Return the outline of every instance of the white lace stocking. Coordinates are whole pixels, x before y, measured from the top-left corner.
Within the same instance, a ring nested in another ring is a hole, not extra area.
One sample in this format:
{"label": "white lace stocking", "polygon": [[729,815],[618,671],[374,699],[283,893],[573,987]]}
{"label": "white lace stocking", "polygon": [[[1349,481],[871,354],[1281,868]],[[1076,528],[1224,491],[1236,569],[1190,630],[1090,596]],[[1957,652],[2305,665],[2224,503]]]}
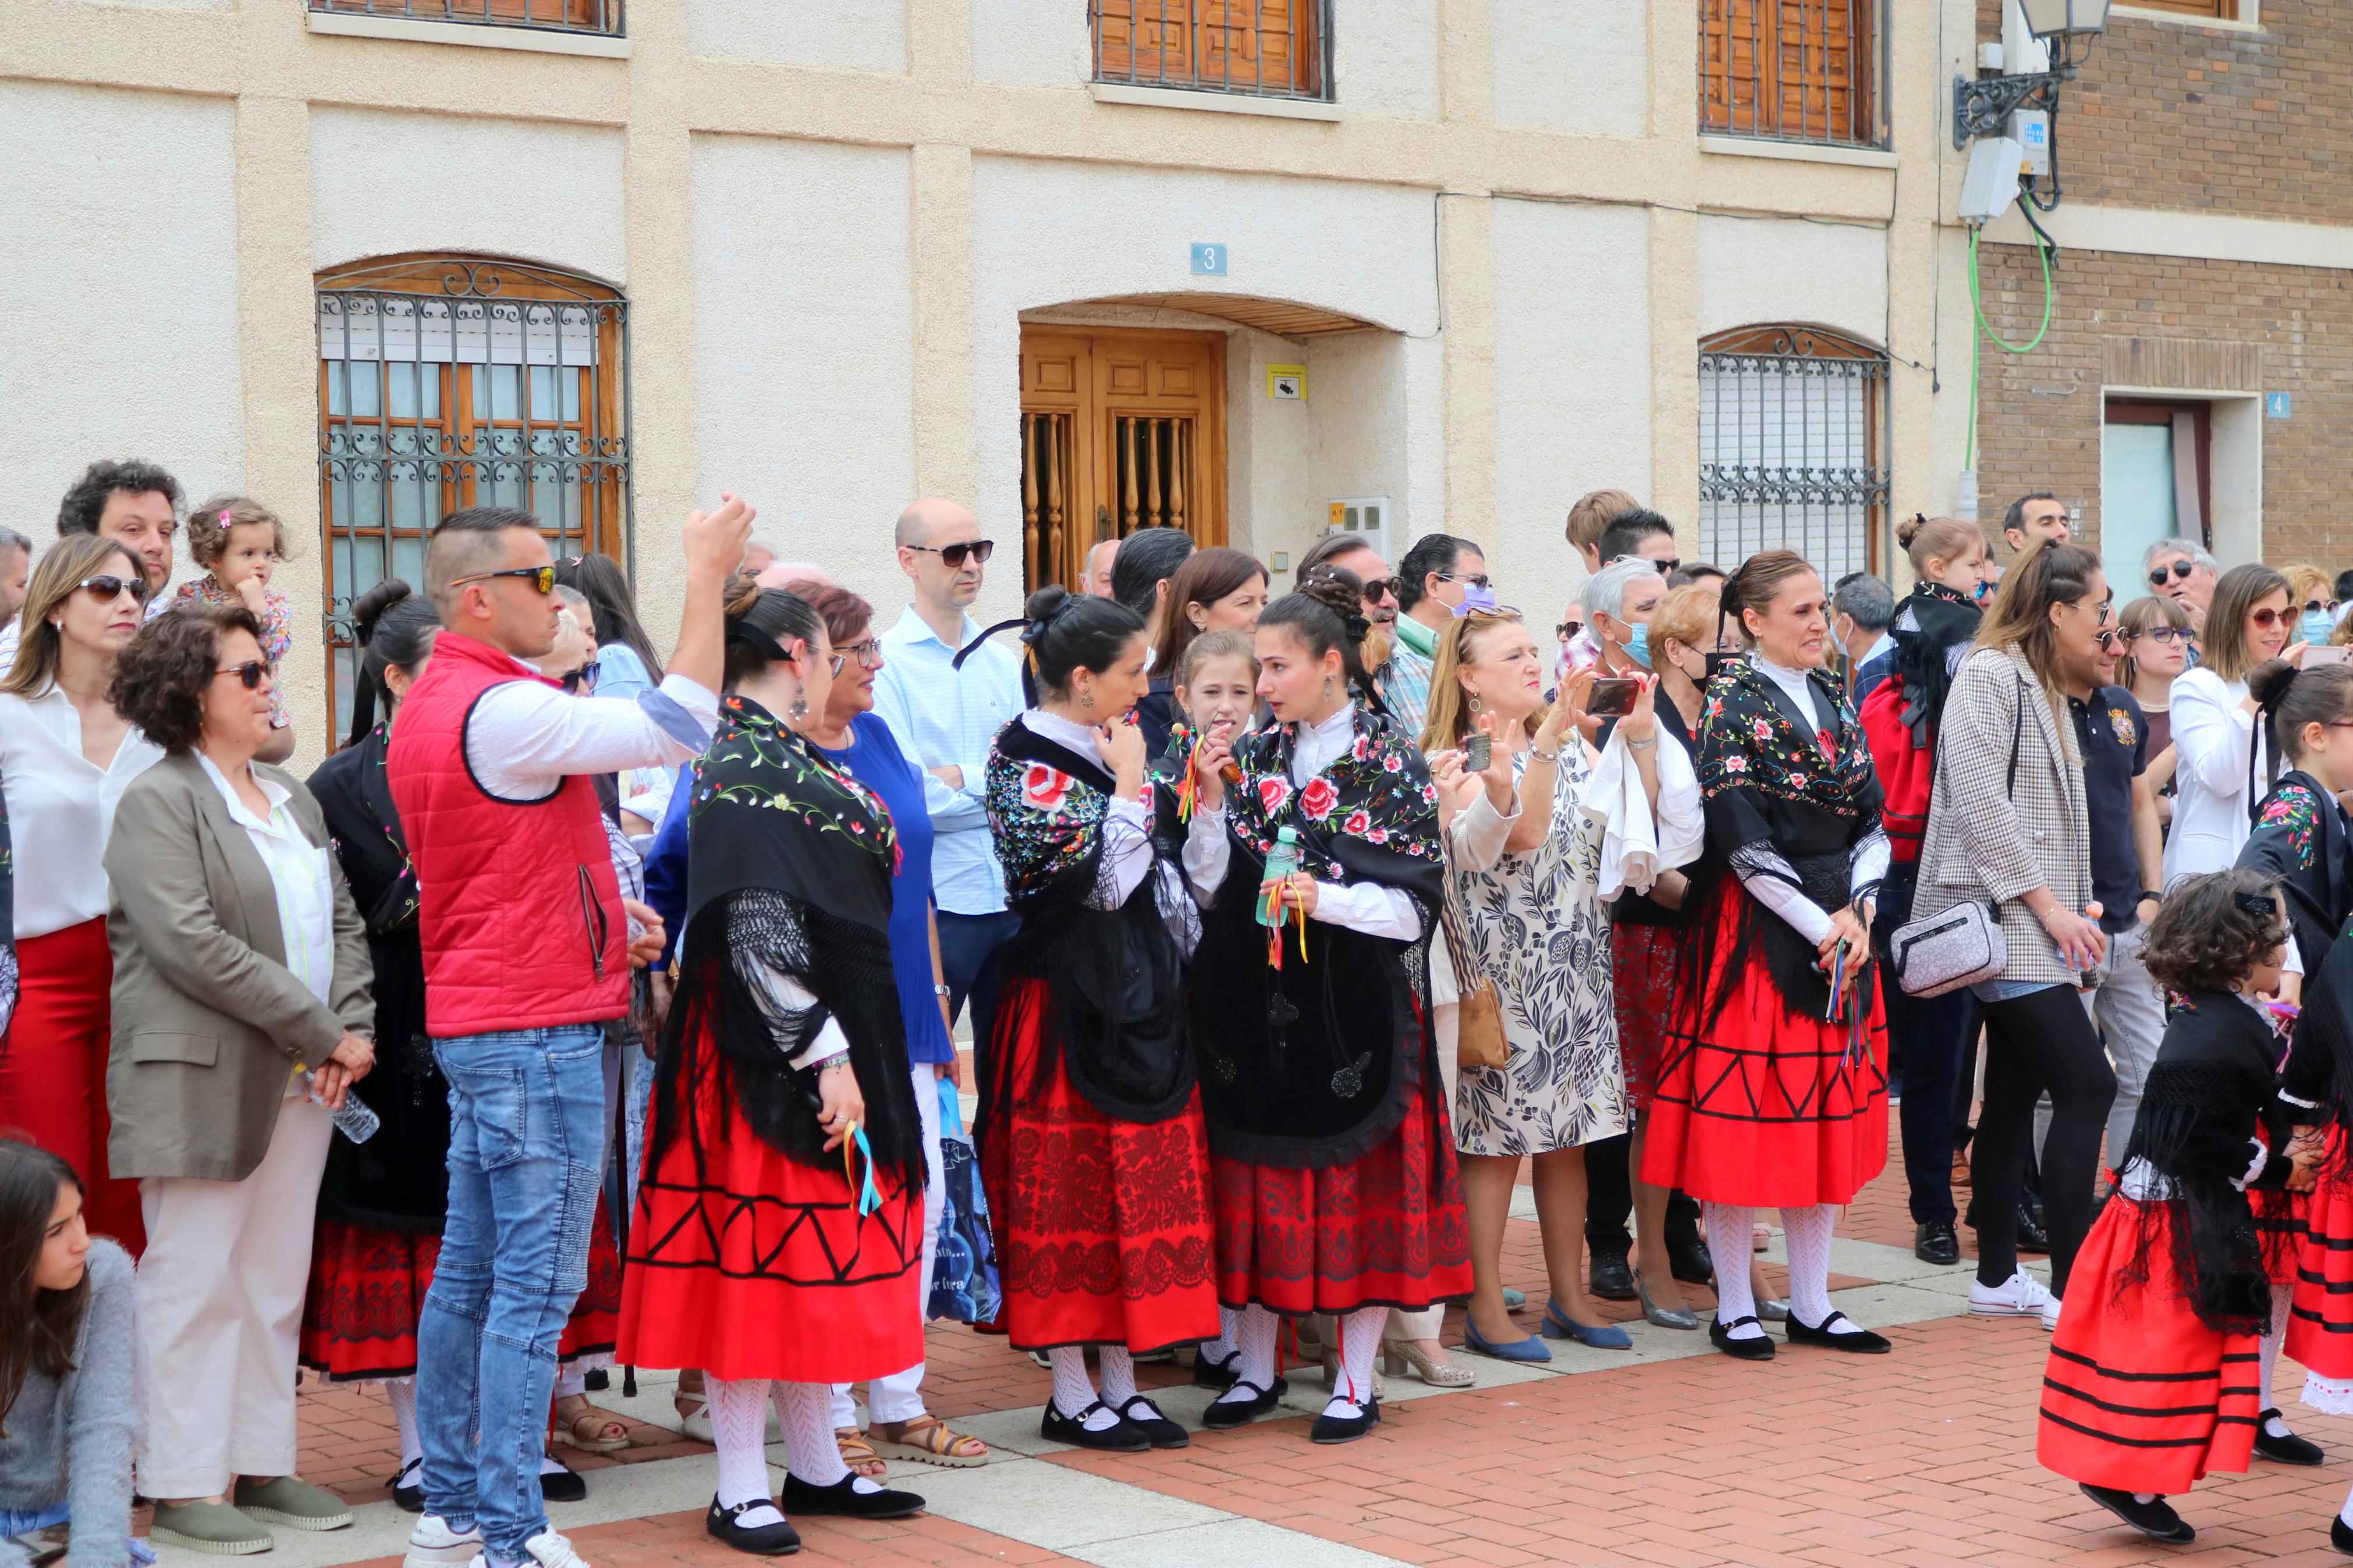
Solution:
{"label": "white lace stocking", "polygon": [[712,1423],[718,1473],[717,1500],[723,1509],[755,1502],[770,1505],[750,1509],[737,1519],[739,1525],[753,1527],[777,1522],[784,1517],[773,1506],[765,1449],[765,1410],[770,1385],[767,1380],[727,1380],[707,1375],[705,1384],[706,1409]]}
{"label": "white lace stocking", "polygon": [[1718,1301],[1716,1318],[1730,1339],[1755,1339],[1766,1337],[1760,1325],[1753,1321],[1732,1327],[1736,1319],[1755,1319],[1756,1309],[1749,1268],[1753,1247],[1753,1208],[1704,1201],[1700,1207],[1714,1267]]}

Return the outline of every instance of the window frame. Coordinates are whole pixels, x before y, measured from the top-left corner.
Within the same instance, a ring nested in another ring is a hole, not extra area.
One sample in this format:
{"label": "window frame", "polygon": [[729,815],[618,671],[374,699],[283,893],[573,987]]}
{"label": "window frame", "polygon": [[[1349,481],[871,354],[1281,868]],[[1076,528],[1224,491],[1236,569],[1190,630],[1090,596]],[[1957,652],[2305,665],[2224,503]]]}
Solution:
{"label": "window frame", "polygon": [[[1147,51],[1136,47],[1136,34],[1146,26],[1185,28],[1190,35],[1185,55],[1198,61],[1210,52],[1199,40],[1210,32],[1264,34],[1263,26],[1242,27],[1210,21],[1210,15],[1229,16],[1244,5],[1256,16],[1269,0],[1088,0],[1092,83],[1118,89],[1198,92],[1231,100],[1302,103],[1334,103],[1333,0],[1284,0],[1291,7],[1290,47],[1295,79],[1304,67],[1306,84],[1270,85],[1263,77],[1263,49],[1258,51],[1259,73],[1254,79],[1207,76],[1198,68],[1188,74],[1171,76],[1167,71],[1168,49],[1153,50],[1163,64],[1159,75],[1142,75],[1137,62]],[[1106,23],[1122,20],[1128,28],[1124,74],[1109,68],[1113,47],[1106,42]],[[1181,9],[1182,20],[1169,20],[1171,7]]]}
{"label": "window frame", "polygon": [[522,31],[626,38],[626,0],[306,0],[306,10],[312,15],[395,22],[510,28]]}
{"label": "window frame", "polygon": [[[1887,0],[1700,0],[1697,15],[1697,108],[1699,134],[1758,142],[1884,152],[1892,148],[1892,125],[1884,100],[1890,71]],[[1800,100],[1798,134],[1788,134],[1782,121],[1788,93],[1778,70],[1790,50],[1780,36],[1781,20],[1789,5],[1798,6],[1801,16],[1843,8],[1849,19],[1847,133],[1835,133],[1830,124],[1830,82],[1826,68],[1820,89],[1807,85],[1802,62],[1810,47],[1802,18],[1796,47],[1801,63],[1796,89]],[[1756,61],[1746,79],[1732,74],[1734,29],[1745,11]],[[1806,100],[1818,89],[1822,97],[1823,132],[1808,135]],[[1744,81],[1750,87],[1749,126],[1742,128],[1736,89]],[[1769,48],[1774,61],[1771,124],[1766,121],[1767,80],[1764,61]],[[1767,16],[1768,6],[1773,36],[1769,43],[1757,19]],[[1719,59],[1711,59],[1711,37],[1724,39]],[[1870,33],[1859,47],[1852,40],[1858,24]]]}
{"label": "window frame", "polygon": [[[1789,506],[1862,506],[1862,562],[1856,568],[1884,576],[1893,551],[1890,525],[1891,470],[1887,463],[1891,360],[1884,351],[1845,332],[1802,323],[1759,323],[1710,334],[1700,340],[1697,366],[1703,401],[1711,374],[1794,374],[1779,365],[1852,365],[1848,371],[1799,370],[1801,374],[1841,374],[1862,380],[1862,467],[1837,468],[1784,462],[1771,467],[1707,460],[1707,447],[1702,445],[1698,478],[1703,513],[1709,502],[1785,509],[1780,525],[1786,531]],[[1763,539],[1757,548],[1795,548],[1830,579],[1825,563],[1786,537],[1778,543]],[[1704,559],[1720,559],[1708,552],[1722,542],[1702,537],[1695,543]],[[1720,410],[1714,426],[1723,428]]]}

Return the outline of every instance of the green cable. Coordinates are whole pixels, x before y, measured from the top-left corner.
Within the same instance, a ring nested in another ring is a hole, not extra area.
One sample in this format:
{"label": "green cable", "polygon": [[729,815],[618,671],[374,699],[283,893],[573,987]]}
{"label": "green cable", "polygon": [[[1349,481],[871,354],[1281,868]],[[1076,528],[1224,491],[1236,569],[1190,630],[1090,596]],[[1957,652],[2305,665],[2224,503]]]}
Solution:
{"label": "green cable", "polygon": [[1968,277],[1970,298],[1978,333],[1973,334],[1969,411],[1965,448],[1964,469],[1973,465],[1975,430],[1978,406],[1980,350],[1979,333],[1994,342],[1998,347],[2017,355],[2031,352],[2043,339],[2052,320],[2055,294],[2051,277],[2051,247],[2038,238],[2036,247],[2041,266],[2045,299],[2042,321],[2034,336],[2023,345],[2010,343],[1994,331],[1986,319],[1982,308],[1978,258],[1978,245],[1982,226],[1971,228]]}

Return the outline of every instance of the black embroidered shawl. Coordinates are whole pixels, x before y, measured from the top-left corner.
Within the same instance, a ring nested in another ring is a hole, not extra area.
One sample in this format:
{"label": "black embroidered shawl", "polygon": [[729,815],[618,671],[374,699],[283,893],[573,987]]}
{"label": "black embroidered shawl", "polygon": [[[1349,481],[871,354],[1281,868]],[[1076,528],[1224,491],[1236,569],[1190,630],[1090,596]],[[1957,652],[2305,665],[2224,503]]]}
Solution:
{"label": "black embroidered shawl", "polygon": [[[1415,1087],[1438,1076],[1422,1021],[1429,1008],[1419,952],[1435,927],[1442,899],[1443,869],[1434,789],[1419,750],[1393,720],[1359,702],[1352,747],[1307,784],[1294,788],[1289,773],[1298,727],[1281,724],[1238,739],[1233,755],[1243,780],[1227,790],[1231,860],[1196,954],[1192,1010],[1203,1060],[1203,1100],[1213,1149],[1229,1157],[1259,1164],[1321,1168],[1347,1163],[1377,1146],[1401,1121]],[[1296,923],[1285,924],[1281,968],[1269,963],[1269,931],[1256,922],[1266,857],[1283,826],[1296,830],[1305,872],[1327,883],[1373,882],[1407,890],[1421,913],[1421,937],[1408,944],[1310,919],[1303,960]]]}
{"label": "black embroidered shawl", "polygon": [[1915,746],[1930,747],[1957,660],[1953,655],[1971,641],[1982,618],[1982,609],[1974,600],[1941,584],[1922,578],[1901,605],[1891,632],[1895,646],[1891,659],[1891,679],[1898,682],[1903,695],[1902,721],[1912,730]]}
{"label": "black embroidered shawl", "polygon": [[2278,879],[2283,885],[2302,961],[2307,973],[2317,973],[2353,911],[2353,856],[2348,856],[2348,826],[2345,813],[2330,791],[2309,774],[2296,769],[2283,775],[2260,803],[2250,836],[2235,864]]}

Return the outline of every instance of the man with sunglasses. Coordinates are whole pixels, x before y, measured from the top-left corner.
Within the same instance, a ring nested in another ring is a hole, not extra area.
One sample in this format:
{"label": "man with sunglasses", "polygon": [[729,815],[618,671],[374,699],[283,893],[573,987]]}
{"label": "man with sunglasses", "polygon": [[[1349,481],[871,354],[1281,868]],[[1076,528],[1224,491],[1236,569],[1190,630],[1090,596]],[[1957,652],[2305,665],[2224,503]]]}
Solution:
{"label": "man with sunglasses", "polygon": [[1336,530],[1324,535],[1299,559],[1294,568],[1294,584],[1303,582],[1315,566],[1328,564],[1350,572],[1360,579],[1365,614],[1377,629],[1388,633],[1400,616],[1397,585],[1383,557],[1359,534]]}
{"label": "man with sunglasses", "polygon": [[978,648],[958,668],[955,657],[980,634],[968,611],[978,597],[993,547],[968,510],[950,500],[924,497],[901,512],[895,529],[898,563],[912,584],[912,599],[897,623],[878,638],[885,660],[874,681],[874,708],[903,751],[924,773],[925,805],[934,827],[934,888],[942,968],[952,1018],[970,1001],[975,1050],[986,1052],[993,1026],[1002,949],[1018,930],[1018,919],[1007,910],[1004,885],[984,804],[986,762],[997,730],[1025,708],[1018,657],[994,641]]}
{"label": "man with sunglasses", "polygon": [[723,582],[743,555],[753,510],[731,495],[714,513],[692,512],[680,531],[686,572],[681,627],[665,680],[634,700],[572,696],[530,664],[551,654],[559,626],[553,560],[536,517],[517,510],[480,506],[449,513],[433,532],[425,564],[426,590],[443,624],[429,667],[403,701],[385,770],[417,874],[429,1034],[452,1108],[448,1216],[433,1283],[419,1318],[417,1392],[426,1512],[410,1536],[408,1563],[425,1568],[484,1555],[500,1568],[584,1568],[545,1516],[539,1469],[559,1337],[585,1280],[592,1211],[611,1119],[603,1079],[604,1025],[629,1009],[633,967],[649,963],[663,944],[659,920],[649,907],[623,897],[591,774],[682,763],[708,746],[723,669]]}
{"label": "man with sunglasses", "polygon": [[1395,590],[1400,613],[1395,624],[1393,649],[1378,686],[1384,700],[1409,736],[1418,737],[1425,720],[1438,637],[1457,616],[1471,608],[1493,608],[1496,601],[1482,553],[1474,542],[1440,532],[1419,538],[1402,558]]}
{"label": "man with sunglasses", "polygon": [[2218,563],[2205,549],[2192,542],[2177,537],[2159,540],[2144,553],[2143,574],[2151,592],[2175,599],[2190,616],[2193,633],[2202,633],[2207,608],[2213,595],[2219,574]]}
{"label": "man with sunglasses", "polygon": [[1614,519],[1602,535],[1599,547],[1600,560],[1610,563],[1625,557],[1637,557],[1655,563],[1663,581],[1680,566],[1672,525],[1662,514],[1644,509],[1631,511]]}

